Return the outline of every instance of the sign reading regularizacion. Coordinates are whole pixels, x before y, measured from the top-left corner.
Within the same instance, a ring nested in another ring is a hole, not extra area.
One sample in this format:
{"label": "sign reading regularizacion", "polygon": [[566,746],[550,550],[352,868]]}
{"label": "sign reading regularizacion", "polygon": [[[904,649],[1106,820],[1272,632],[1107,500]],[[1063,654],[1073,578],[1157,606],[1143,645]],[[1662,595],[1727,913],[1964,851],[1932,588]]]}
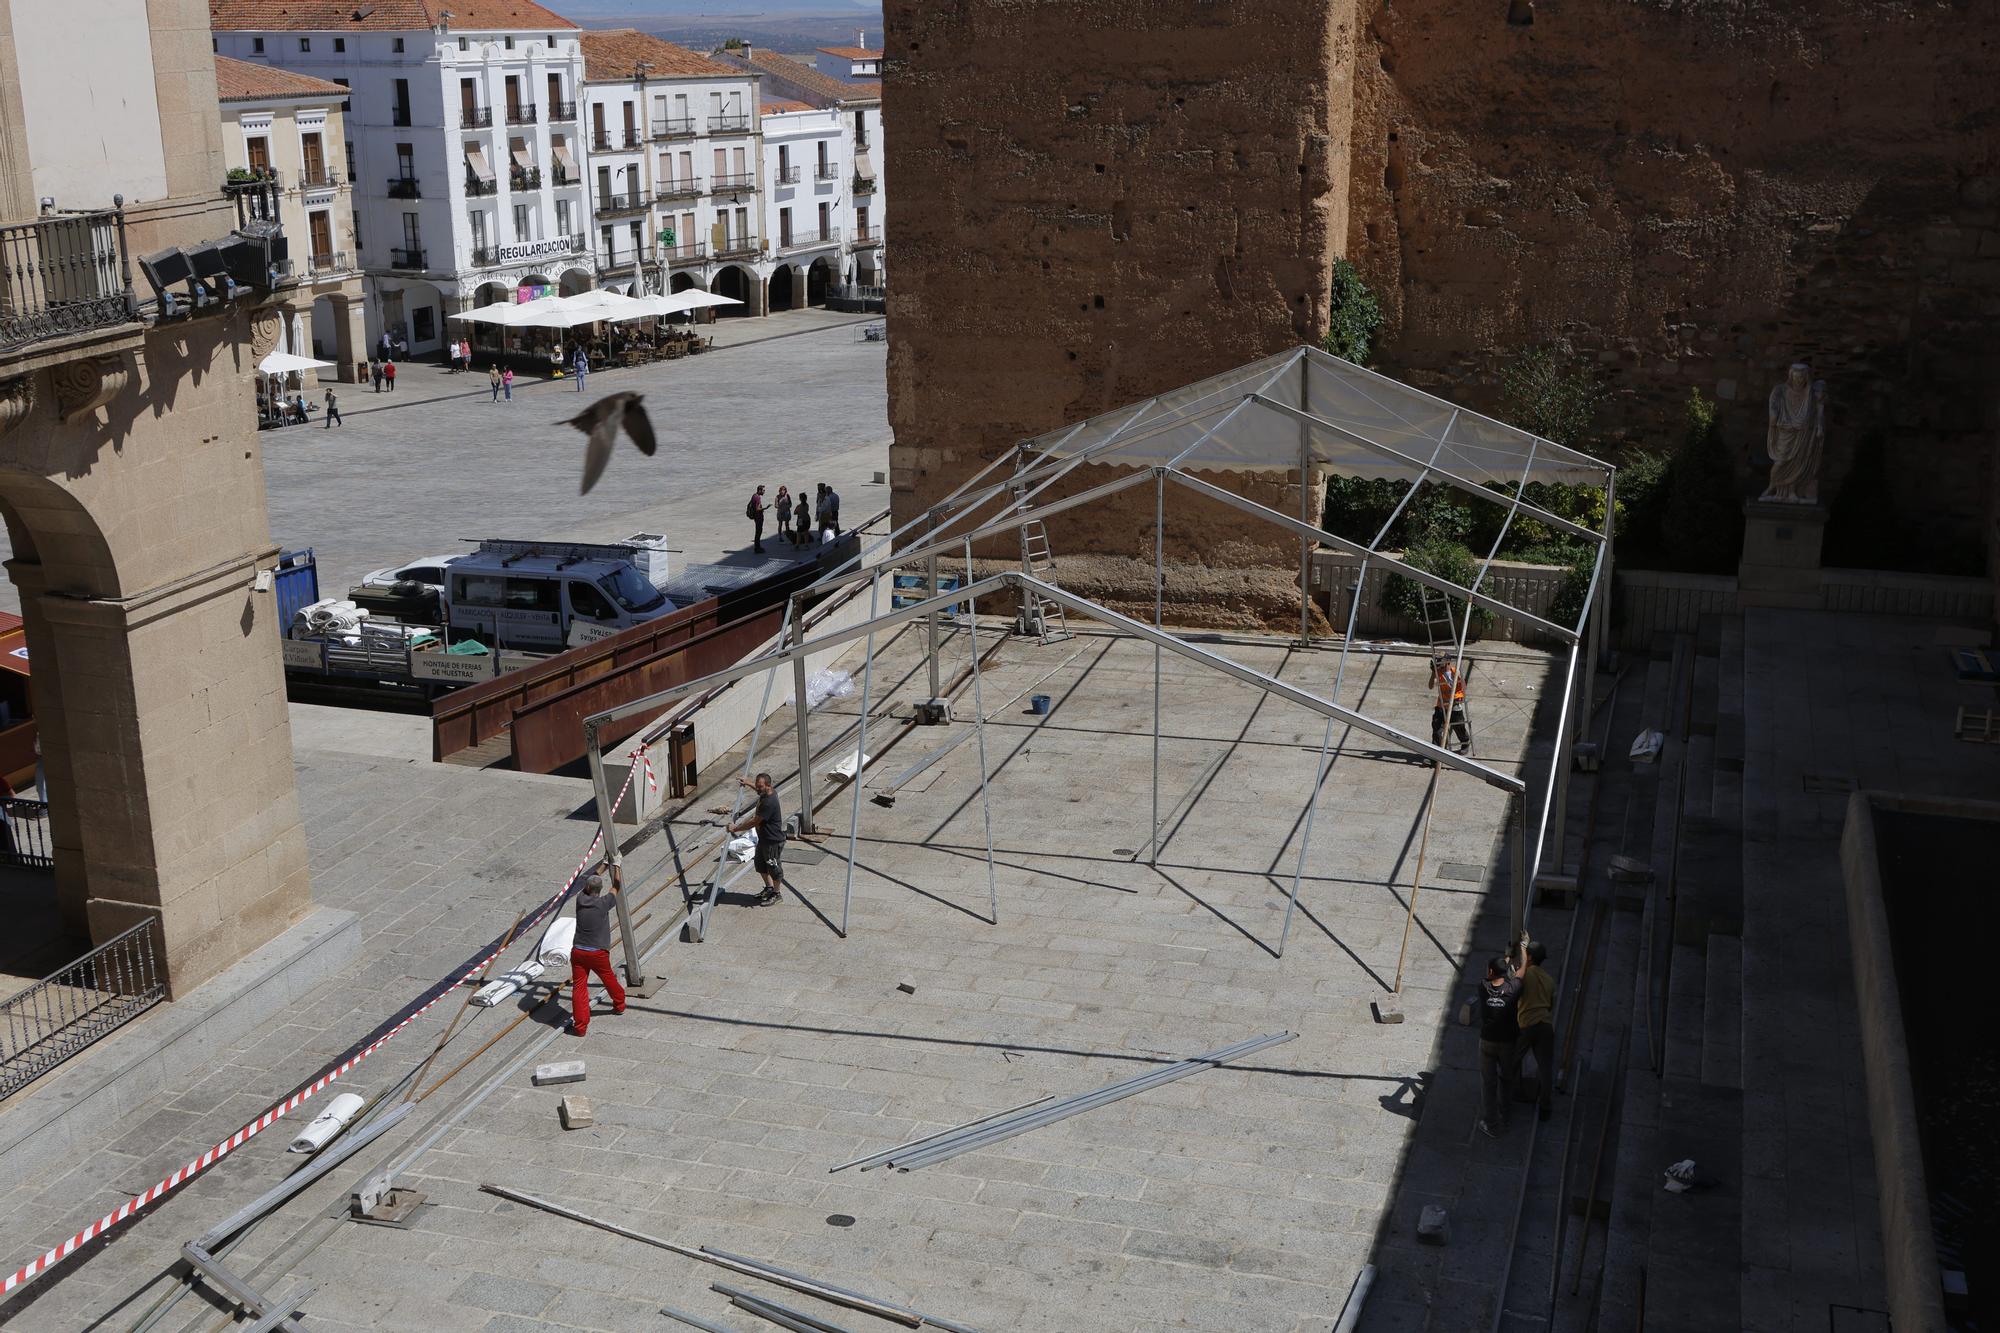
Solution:
{"label": "sign reading regularizacion", "polygon": [[571,255],[574,250],[573,238],[564,236],[545,240],[498,247],[496,253],[497,263],[504,264],[545,257]]}

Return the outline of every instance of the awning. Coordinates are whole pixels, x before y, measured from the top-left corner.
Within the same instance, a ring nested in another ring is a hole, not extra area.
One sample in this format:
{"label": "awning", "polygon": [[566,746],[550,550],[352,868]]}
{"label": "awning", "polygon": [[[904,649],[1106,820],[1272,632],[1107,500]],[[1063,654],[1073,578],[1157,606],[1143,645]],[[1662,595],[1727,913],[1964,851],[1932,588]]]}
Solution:
{"label": "awning", "polygon": [[494,173],[485,158],[482,146],[468,142],[465,147],[465,155],[468,168],[476,179],[482,183],[491,183],[494,179]]}
{"label": "awning", "polygon": [[854,160],[854,177],[861,179],[870,179],[874,177],[869,153],[865,150],[856,152]]}
{"label": "awning", "polygon": [[695,309],[743,304],[738,300],[691,288],[686,290],[666,295],[657,295],[639,298],[639,303],[645,307],[645,313],[652,315],[667,315],[684,313]]}
{"label": "awning", "polygon": [[258,363],[258,371],[267,374],[283,374],[332,366],[336,363],[300,356],[282,351],[273,351]]}
{"label": "awning", "polygon": [[581,176],[577,163],[566,142],[562,140],[557,140],[552,143],[552,154],[563,170],[566,176],[572,180],[579,180]]}
{"label": "awning", "polygon": [[515,164],[524,170],[531,170],[533,166],[532,158],[528,149],[524,146],[512,150],[512,157]]}
{"label": "awning", "polygon": [[564,297],[550,297],[515,306],[516,314],[509,322],[517,326],[552,328],[569,328],[602,321],[616,322],[648,317],[657,313],[644,301],[606,290],[591,290]]}

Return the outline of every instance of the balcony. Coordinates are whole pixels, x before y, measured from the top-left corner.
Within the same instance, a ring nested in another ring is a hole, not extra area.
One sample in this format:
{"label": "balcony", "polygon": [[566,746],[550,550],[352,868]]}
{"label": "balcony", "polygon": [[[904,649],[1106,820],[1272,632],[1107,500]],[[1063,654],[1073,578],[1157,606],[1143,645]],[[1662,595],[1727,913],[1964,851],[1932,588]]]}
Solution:
{"label": "balcony", "polygon": [[762,253],[762,242],[756,236],[736,236],[725,238],[722,244],[715,252],[718,259],[752,257]]}
{"label": "balcony", "polygon": [[873,173],[864,175],[858,173],[852,178],[851,187],[853,192],[857,194],[871,194],[875,192],[877,179]]}
{"label": "balcony", "polygon": [[671,246],[661,246],[658,254],[671,265],[682,265],[702,263],[708,258],[707,242],[690,241]]}
{"label": "balcony", "polygon": [[802,172],[802,168],[796,165],[779,168],[776,173],[776,182],[781,185],[794,185],[800,182]]}
{"label": "balcony", "polygon": [[750,174],[719,175],[713,179],[710,192],[718,195],[728,193],[755,192],[757,188],[756,178]]}
{"label": "balcony", "polygon": [[335,251],[311,255],[308,259],[308,275],[313,278],[321,278],[351,272],[353,268],[351,255],[347,252]]}
{"label": "balcony", "polygon": [[465,180],[465,194],[469,197],[495,196],[498,191],[497,179],[482,180],[476,176],[468,174]]}
{"label": "balcony", "polygon": [[696,132],[696,123],[693,117],[679,117],[675,118],[659,118],[652,121],[652,134],[655,139],[693,136]]}
{"label": "balcony", "polygon": [[723,113],[709,116],[709,127],[710,134],[737,133],[748,132],[752,123],[752,117],[747,113]]}
{"label": "balcony", "polygon": [[387,193],[390,198],[405,199],[416,199],[421,197],[419,179],[413,176],[398,176],[389,179]]}
{"label": "balcony", "polygon": [[614,251],[611,256],[598,264],[599,275],[608,276],[632,271],[642,264],[653,261],[655,252],[650,248],[643,248],[636,251],[630,248],[620,251]]}
{"label": "balcony", "polygon": [[300,178],[299,187],[302,191],[313,191],[333,189],[341,183],[339,179],[334,173],[322,167],[317,169],[307,169]]}
{"label": "balcony", "polygon": [[829,182],[837,180],[840,174],[840,170],[836,163],[822,163],[816,166],[815,180],[819,182]]}
{"label": "balcony", "polygon": [[485,268],[497,266],[499,262],[497,247],[489,246],[475,246],[470,253],[470,265],[475,268]]}
{"label": "balcony", "polygon": [[536,124],[538,119],[536,104],[508,105],[506,116],[507,124],[515,126]]}
{"label": "balcony", "polygon": [[571,173],[565,170],[561,165],[557,164],[551,168],[551,182],[556,188],[571,187],[578,187],[582,185],[583,179],[580,173]]}
{"label": "balcony", "polygon": [[395,127],[408,127],[412,125],[411,114],[411,108],[407,105],[393,106],[391,112],[391,125]]}
{"label": "balcony", "polygon": [[838,245],[841,239],[841,230],[838,226],[808,231],[794,231],[788,236],[780,236],[778,248],[782,252]]}
{"label": "balcony", "polygon": [[576,102],[572,101],[554,101],[549,104],[549,119],[551,123],[575,121],[577,117]]}
{"label": "balcony", "polygon": [[510,189],[517,192],[539,190],[542,186],[543,174],[540,167],[522,168],[517,165],[510,170]]}
{"label": "balcony", "polygon": [[885,244],[882,228],[870,226],[857,228],[852,240],[852,248],[856,250],[878,248]]}
{"label": "balcony", "polygon": [[491,129],[493,125],[493,109],[489,107],[461,110],[461,128],[467,130],[480,130]]}
{"label": "balcony", "polygon": [[671,200],[698,197],[704,193],[704,186],[699,178],[690,177],[679,180],[669,180],[661,183],[657,188],[657,197],[662,200]]}
{"label": "balcony", "polygon": [[235,203],[239,226],[245,226],[253,222],[280,222],[279,201],[282,183],[274,171],[261,178],[232,178],[223,184],[223,195]]}
{"label": "balcony", "polygon": [[137,318],[137,303],[131,284],[122,208],[106,211],[53,214],[22,224],[0,227],[0,334],[0,353],[12,353],[38,341],[127,323]]}
{"label": "balcony", "polygon": [[644,212],[650,207],[650,199],[633,191],[625,194],[616,194],[608,196],[598,201],[596,211],[600,218],[609,218]]}
{"label": "balcony", "polygon": [[420,248],[393,248],[391,252],[391,267],[395,269],[422,270],[426,267],[426,251]]}

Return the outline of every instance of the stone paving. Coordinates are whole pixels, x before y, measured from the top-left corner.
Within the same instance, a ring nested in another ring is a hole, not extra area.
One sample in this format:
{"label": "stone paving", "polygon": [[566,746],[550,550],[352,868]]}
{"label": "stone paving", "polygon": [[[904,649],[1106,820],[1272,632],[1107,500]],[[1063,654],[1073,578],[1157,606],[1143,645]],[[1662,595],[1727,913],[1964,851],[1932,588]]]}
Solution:
{"label": "stone paving", "polygon": [[[330,429],[315,423],[260,433],[273,539],[283,547],[314,547],[325,592],[341,592],[372,569],[463,548],[461,538],[488,536],[615,540],[658,527],[663,514],[682,504],[724,518],[727,536],[692,545],[677,531],[668,534],[689,560],[713,559],[749,541],[742,505],[754,485],[808,487],[830,480],[843,495],[843,518],[851,522],[886,506],[887,486],[865,489],[875,470],[887,468],[886,344],[859,340],[863,317],[804,311],[711,325],[718,347],[699,356],[636,368],[593,372],[581,396],[571,380],[517,380],[512,403],[492,403],[483,372],[457,376],[435,365],[412,364],[392,395],[339,384],[344,425]],[[604,478],[589,496],[578,495],[584,439],[563,421],[606,393],[643,392],[659,437],[660,453],[649,460],[622,442]],[[19,610],[12,583],[0,580],[0,609]],[[841,467],[831,462],[868,449]]]}
{"label": "stone paving", "polygon": [[[1055,645],[1010,640],[982,675],[1000,912],[988,925],[977,745],[962,745],[887,810],[864,798],[849,939],[836,937],[851,797],[822,788],[823,859],[793,858],[794,899],[760,910],[732,892],[702,945],[669,944],[658,994],[548,1049],[588,1059],[596,1126],[566,1135],[555,1122],[556,1090],[530,1089],[524,1069],[456,1123],[409,1173],[432,1201],[406,1232],[318,1220],[376,1157],[373,1149],[252,1233],[238,1258],[269,1287],[312,1280],[311,1328],[513,1329],[658,1327],[661,1301],[718,1316],[714,1271],[478,1193],[482,1180],[521,1186],[660,1235],[748,1252],[989,1329],[1321,1329],[1333,1320],[1375,1242],[1487,888],[1429,870],[1398,1026],[1369,1018],[1395,969],[1427,770],[1354,735],[1328,779],[1289,947],[1274,955],[1323,724],[1313,716],[1166,657],[1161,810],[1207,776],[1153,869],[1130,856],[1147,838],[1152,651],[1088,632]],[[213,1069],[194,1071],[117,1145],[5,1200],[5,1256],[17,1260],[232,1127],[466,957],[564,874],[588,837],[582,784],[390,758],[408,739],[349,745],[347,724],[320,716],[300,734],[347,752],[301,750],[299,775],[320,901],[361,911],[370,936],[361,962]],[[282,1136],[260,1138],[10,1314],[29,1327],[79,1327],[121,1305],[120,1328],[155,1297],[179,1243],[278,1177]],[[827,1173],[835,1162],[1047,1093],[1075,1092],[1244,1037],[1283,1028],[1299,1040],[915,1174]],[[1506,800],[1474,780],[1449,774],[1427,857],[1494,879]],[[1482,754],[1518,760],[1547,667],[1541,656],[1502,648],[1485,668]],[[1357,658],[1346,693],[1414,731],[1429,717],[1422,658],[1387,653]],[[519,1057],[554,1005],[500,1041],[384,1143],[398,1153]],[[903,716],[923,685],[908,631],[879,656],[873,713]],[[1332,655],[1245,639],[1216,646],[1247,663],[1324,689]],[[383,1089],[418,1063],[445,1024],[445,1006],[354,1074],[355,1090]],[[868,747],[888,774],[950,735],[876,720]],[[508,1010],[477,1011],[437,1068],[461,1061],[507,1022]],[[790,781],[788,709],[766,728],[763,762]],[[633,854],[635,879],[659,886],[667,850],[657,836]],[[1052,670],[1046,719],[1009,699]],[[814,714],[823,744],[858,695]],[[684,852],[704,844],[691,812],[674,829]],[[728,757],[704,771],[712,787],[734,776]],[[947,641],[948,664],[969,658],[961,633]]]}

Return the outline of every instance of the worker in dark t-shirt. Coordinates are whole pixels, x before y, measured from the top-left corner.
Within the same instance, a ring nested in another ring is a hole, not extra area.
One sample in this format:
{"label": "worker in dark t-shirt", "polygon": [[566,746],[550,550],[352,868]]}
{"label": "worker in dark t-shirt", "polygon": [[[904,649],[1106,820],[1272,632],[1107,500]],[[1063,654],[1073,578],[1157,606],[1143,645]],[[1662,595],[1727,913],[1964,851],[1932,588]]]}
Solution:
{"label": "worker in dark t-shirt", "polygon": [[575,903],[575,932],[570,952],[572,968],[572,1021],[568,1030],[578,1037],[585,1036],[590,1023],[589,982],[593,974],[603,982],[612,1002],[614,1015],[623,1013],[627,1004],[624,990],[610,962],[611,916],[616,908],[615,897],[621,886],[620,868],[609,865],[609,882],[602,872],[607,868],[603,863],[587,877]]}
{"label": "worker in dark t-shirt", "polygon": [[1479,1062],[1482,1090],[1482,1116],[1478,1128],[1489,1137],[1496,1137],[1505,1128],[1508,1105],[1513,1097],[1516,1070],[1515,1048],[1519,1035],[1518,1010],[1522,987],[1505,958],[1495,957],[1489,963],[1475,999],[1479,1029]]}
{"label": "worker in dark t-shirt", "polygon": [[[783,846],[786,840],[784,818],[771,775],[767,772],[759,772],[753,781],[739,778],[739,784],[756,792],[757,800],[743,817],[725,826],[727,833],[734,834],[756,829],[757,838],[753,863],[765,887],[755,903],[760,906],[777,902],[781,898]],[[726,815],[730,813],[729,807],[714,807],[711,812]]]}

